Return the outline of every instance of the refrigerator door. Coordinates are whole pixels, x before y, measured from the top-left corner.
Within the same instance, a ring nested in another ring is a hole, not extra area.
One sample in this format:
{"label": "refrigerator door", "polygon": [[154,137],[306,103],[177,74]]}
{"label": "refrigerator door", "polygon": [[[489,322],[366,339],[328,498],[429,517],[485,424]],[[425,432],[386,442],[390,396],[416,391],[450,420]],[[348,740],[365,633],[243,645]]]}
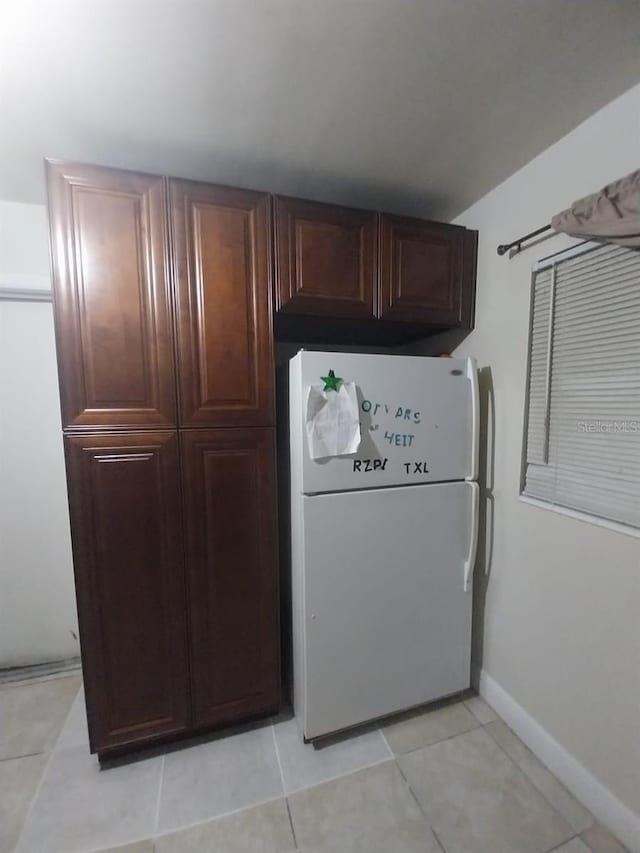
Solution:
{"label": "refrigerator door", "polygon": [[465,567],[474,549],[472,533],[477,505],[477,484],[460,482],[423,486],[312,496],[303,498],[304,534],[303,578],[293,578],[300,615],[295,645],[296,714],[302,717],[304,735],[310,739],[449,695],[469,687],[472,597],[465,589]]}
{"label": "refrigerator door", "polygon": [[[298,445],[297,457],[301,463],[301,492],[311,494],[433,482],[475,479],[477,475],[478,411],[477,375],[473,359],[457,359],[301,351],[292,360],[290,367],[291,447]],[[311,386],[323,388],[322,376],[327,376],[330,370],[347,382],[356,384],[361,430],[361,442],[356,454],[314,460],[310,457],[305,428],[307,400]]]}

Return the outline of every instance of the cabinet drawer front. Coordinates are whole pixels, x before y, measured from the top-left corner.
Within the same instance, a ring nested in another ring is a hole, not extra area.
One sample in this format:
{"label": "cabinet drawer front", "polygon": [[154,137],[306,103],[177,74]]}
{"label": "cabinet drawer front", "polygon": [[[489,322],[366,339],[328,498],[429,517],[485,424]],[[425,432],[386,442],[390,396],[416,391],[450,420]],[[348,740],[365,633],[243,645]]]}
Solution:
{"label": "cabinet drawer front", "polygon": [[163,178],[84,165],[48,163],[47,168],[57,346],[61,381],[61,397],[63,428],[82,430],[104,428],[166,427],[176,424],[175,385],[167,265],[167,220]]}
{"label": "cabinet drawer front", "polygon": [[278,310],[295,314],[328,315],[338,317],[374,318],[377,269],[377,213],[285,197],[276,197],[275,204],[277,291]]}
{"label": "cabinet drawer front", "polygon": [[184,430],[181,437],[187,563],[192,651],[191,662],[194,725],[221,724],[277,708],[280,692],[278,591],[276,525],[275,438],[274,429]]}
{"label": "cabinet drawer front", "polygon": [[178,322],[180,419],[181,426],[270,425],[274,423],[274,368],[270,310],[271,263],[270,244],[270,208],[268,195],[187,181],[170,180],[170,192]]}
{"label": "cabinet drawer front", "polygon": [[181,534],[177,438],[173,432],[89,436],[70,436],[65,438],[74,559],[91,748],[94,752],[186,730],[188,722],[188,670],[186,647],[185,586]]}
{"label": "cabinet drawer front", "polygon": [[466,230],[460,227],[400,217],[381,215],[381,261],[380,316],[385,319],[450,326],[463,322],[463,286],[467,284],[465,273]]}

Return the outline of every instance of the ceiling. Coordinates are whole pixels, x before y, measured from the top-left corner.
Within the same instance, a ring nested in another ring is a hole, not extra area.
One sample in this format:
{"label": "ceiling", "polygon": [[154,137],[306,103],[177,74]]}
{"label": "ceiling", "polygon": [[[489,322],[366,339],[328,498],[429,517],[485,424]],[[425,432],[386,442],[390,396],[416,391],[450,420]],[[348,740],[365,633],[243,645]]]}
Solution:
{"label": "ceiling", "polygon": [[44,202],[43,156],[67,158],[264,189],[342,203],[447,219],[457,214],[600,107],[640,81],[640,2],[634,0],[159,0],[0,0],[0,199]]}

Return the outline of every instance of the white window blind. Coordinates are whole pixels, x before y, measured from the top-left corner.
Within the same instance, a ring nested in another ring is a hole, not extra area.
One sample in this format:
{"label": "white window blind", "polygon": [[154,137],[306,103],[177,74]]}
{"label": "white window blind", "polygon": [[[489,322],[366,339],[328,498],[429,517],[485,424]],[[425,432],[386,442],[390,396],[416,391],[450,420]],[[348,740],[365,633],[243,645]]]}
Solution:
{"label": "white window blind", "polygon": [[640,528],[640,252],[619,247],[590,245],[588,249],[542,265],[534,272],[533,282],[523,494],[528,496],[607,519]]}

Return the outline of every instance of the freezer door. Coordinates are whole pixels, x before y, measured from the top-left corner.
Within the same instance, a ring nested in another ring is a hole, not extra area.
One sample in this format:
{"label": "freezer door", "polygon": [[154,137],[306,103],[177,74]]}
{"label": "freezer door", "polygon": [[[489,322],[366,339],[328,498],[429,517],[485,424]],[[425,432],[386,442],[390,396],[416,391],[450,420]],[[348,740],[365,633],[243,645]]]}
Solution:
{"label": "freezer door", "polygon": [[[475,479],[477,475],[478,415],[477,375],[473,359],[457,359],[301,351],[291,362],[291,431],[292,447],[297,441],[302,465],[300,491],[308,494],[433,482]],[[361,427],[361,444],[354,455],[312,460],[308,449],[305,426],[307,397],[311,386],[323,387],[321,376],[327,376],[330,369],[339,377],[356,384]]]}
{"label": "freezer door", "polygon": [[304,497],[304,583],[300,585],[303,612],[300,620],[302,657],[295,675],[303,680],[297,692],[305,737],[313,738],[443,697],[470,687],[471,593],[465,590],[465,564],[473,550],[472,532],[477,484],[455,483]]}

